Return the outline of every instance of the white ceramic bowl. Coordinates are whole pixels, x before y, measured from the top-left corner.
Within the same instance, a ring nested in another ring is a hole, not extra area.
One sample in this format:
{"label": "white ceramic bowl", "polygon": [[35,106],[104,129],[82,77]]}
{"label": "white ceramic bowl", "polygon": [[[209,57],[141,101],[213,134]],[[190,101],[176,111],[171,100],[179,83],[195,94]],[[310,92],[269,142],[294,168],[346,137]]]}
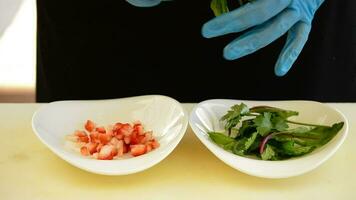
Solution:
{"label": "white ceramic bowl", "polygon": [[[165,96],[152,95],[110,100],[74,101],[62,101],[50,103],[43,106],[33,115],[32,124],[33,130],[42,142],[57,155],[71,164],[84,170],[98,174],[111,175],[121,175],[135,173],[146,169],[158,163],[171,153],[180,141],[186,131],[188,122],[188,117],[180,103],[173,99]],[[65,146],[65,136],[78,129],[83,130],[83,126],[88,118],[99,124],[104,125],[113,124],[117,122],[132,122],[138,120],[142,122],[146,130],[152,130],[154,135],[160,143],[160,147],[146,154],[137,157],[115,160],[97,160],[81,156],[80,154],[69,151]]]}
{"label": "white ceramic bowl", "polygon": [[[190,116],[190,125],[196,135],[207,148],[217,157],[228,165],[240,171],[250,175],[267,178],[285,178],[300,175],[316,168],[328,159],[334,154],[344,141],[347,135],[348,129],[348,122],[342,113],[324,104],[311,101],[250,101],[228,100],[220,100],[209,100],[199,103],[193,110]],[[345,122],[344,126],[334,138],[322,147],[315,150],[309,154],[299,157],[281,161],[266,161],[243,157],[236,155],[225,150],[215,144],[208,136],[207,131],[216,131],[223,130],[223,124],[219,119],[229,110],[232,105],[241,103],[245,103],[248,107],[263,105],[272,106],[292,110],[299,111],[299,116],[291,118],[295,121],[307,122],[312,123],[330,125],[337,122]]]}

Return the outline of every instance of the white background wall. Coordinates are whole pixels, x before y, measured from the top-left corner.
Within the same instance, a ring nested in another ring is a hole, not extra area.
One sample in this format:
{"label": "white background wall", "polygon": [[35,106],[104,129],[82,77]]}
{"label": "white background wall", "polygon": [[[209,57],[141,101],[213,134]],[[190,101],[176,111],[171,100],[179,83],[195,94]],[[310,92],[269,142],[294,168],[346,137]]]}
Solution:
{"label": "white background wall", "polygon": [[0,102],[30,102],[35,100],[35,89],[36,44],[36,0],[0,0]]}

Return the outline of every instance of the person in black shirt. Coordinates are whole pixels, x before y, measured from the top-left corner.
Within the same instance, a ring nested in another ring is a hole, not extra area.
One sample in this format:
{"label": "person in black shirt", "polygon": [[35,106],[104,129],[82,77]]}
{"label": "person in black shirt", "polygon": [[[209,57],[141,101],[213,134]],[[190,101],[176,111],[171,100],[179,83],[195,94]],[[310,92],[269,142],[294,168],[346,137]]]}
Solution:
{"label": "person in black shirt", "polygon": [[149,94],[160,94],[170,96],[182,102],[198,102],[206,99],[219,98],[267,100],[290,99],[305,99],[323,101],[356,101],[356,45],[355,36],[356,30],[355,1],[325,1],[315,14],[309,39],[288,73],[281,77],[276,76],[273,69],[286,40],[286,36],[281,37],[269,45],[262,49],[239,59],[227,60],[223,58],[222,49],[238,36],[234,34],[208,39],[201,36],[202,25],[215,17],[210,8],[210,0],[200,1],[176,1],[166,2],[150,8],[139,8],[131,5],[124,1],[111,0],[103,2],[95,1],[52,1],[38,0],[38,40],[37,79],[37,101],[42,102],[71,99],[97,99],[116,98]]}

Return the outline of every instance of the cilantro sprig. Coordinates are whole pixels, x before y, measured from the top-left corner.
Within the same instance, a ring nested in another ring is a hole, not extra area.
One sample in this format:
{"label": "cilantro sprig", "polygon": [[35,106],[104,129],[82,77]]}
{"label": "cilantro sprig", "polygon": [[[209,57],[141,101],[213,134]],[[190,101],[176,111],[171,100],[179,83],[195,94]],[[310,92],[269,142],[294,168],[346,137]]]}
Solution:
{"label": "cilantro sprig", "polygon": [[[212,132],[208,133],[212,141],[226,150],[241,156],[254,156],[266,160],[281,160],[303,155],[309,153],[315,149],[327,143],[342,129],[344,122],[335,123],[331,126],[320,125],[301,122],[297,122],[287,119],[293,116],[297,116],[299,112],[266,106],[260,106],[249,108],[245,104],[241,104],[232,106],[231,109],[220,119],[226,124],[224,126],[226,133]],[[290,128],[289,124],[300,125],[295,128]]]}

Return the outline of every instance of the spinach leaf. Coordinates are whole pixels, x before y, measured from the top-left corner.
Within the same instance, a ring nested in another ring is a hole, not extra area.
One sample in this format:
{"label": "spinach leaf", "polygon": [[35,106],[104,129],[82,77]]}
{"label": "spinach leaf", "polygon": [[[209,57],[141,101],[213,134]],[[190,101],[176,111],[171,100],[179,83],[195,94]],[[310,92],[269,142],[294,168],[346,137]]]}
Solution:
{"label": "spinach leaf", "polygon": [[214,132],[208,132],[209,136],[216,144],[221,145],[225,145],[235,141],[233,138],[227,136],[222,133]]}
{"label": "spinach leaf", "polygon": [[325,144],[331,140],[342,128],[344,124],[344,122],[339,122],[341,123],[336,123],[331,126],[333,127],[316,127],[308,130],[307,128],[302,128],[281,132],[273,136],[272,138],[278,141],[292,141],[300,145],[309,146],[319,147]]}

